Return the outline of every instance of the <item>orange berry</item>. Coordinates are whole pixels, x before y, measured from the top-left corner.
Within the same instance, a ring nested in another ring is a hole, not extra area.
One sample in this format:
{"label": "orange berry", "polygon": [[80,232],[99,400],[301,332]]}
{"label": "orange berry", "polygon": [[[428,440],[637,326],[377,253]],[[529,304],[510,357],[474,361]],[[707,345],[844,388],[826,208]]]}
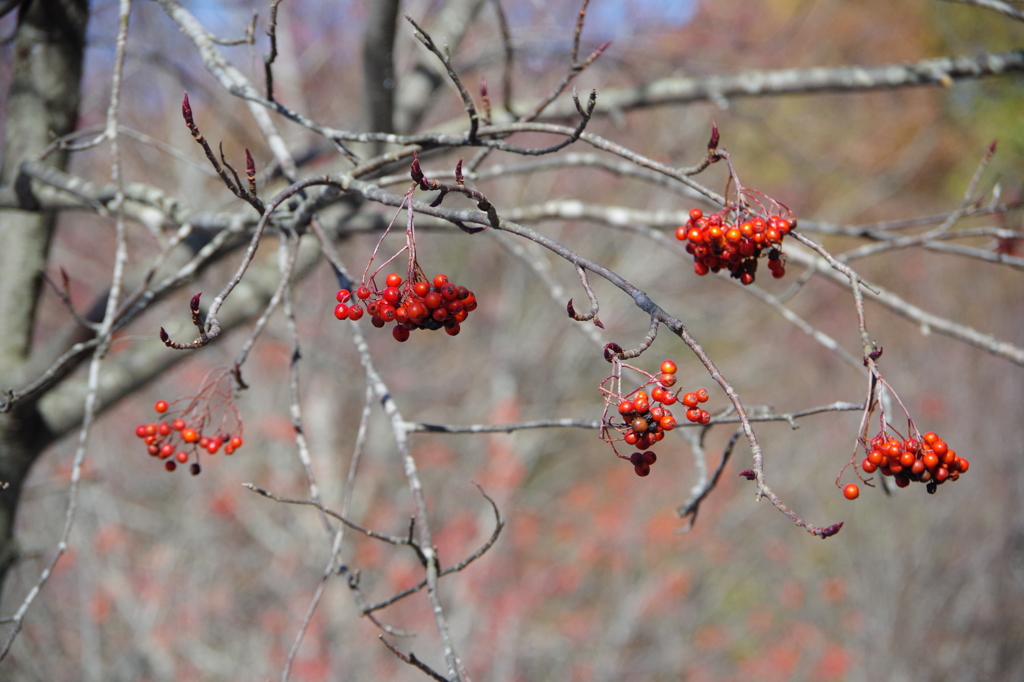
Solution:
{"label": "orange berry", "polygon": [[187,428],[182,431],[182,438],[185,442],[190,443],[194,443],[198,441],[200,437],[199,433],[195,429]]}
{"label": "orange berry", "polygon": [[859,497],[859,487],[855,484],[852,483],[845,486],[843,490],[844,497],[849,500],[853,500]]}

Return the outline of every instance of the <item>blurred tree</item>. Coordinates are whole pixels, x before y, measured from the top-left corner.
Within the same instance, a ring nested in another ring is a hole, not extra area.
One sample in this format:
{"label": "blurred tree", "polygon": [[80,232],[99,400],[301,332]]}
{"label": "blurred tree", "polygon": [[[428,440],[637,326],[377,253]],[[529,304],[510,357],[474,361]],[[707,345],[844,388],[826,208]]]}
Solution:
{"label": "blurred tree", "polygon": [[[5,44],[0,213],[0,570],[5,634],[0,661],[16,679],[222,679],[271,674],[310,680],[397,675],[497,679],[772,679],[1016,679],[1024,670],[1019,650],[1024,624],[1000,593],[1016,595],[1024,514],[1016,502],[1024,351],[1019,215],[1019,10],[992,0],[951,3],[549,3],[472,0],[228,3],[130,2],[91,7],[83,0],[0,2],[12,40]],[[911,477],[885,464],[900,492],[862,465],[882,411],[883,434],[936,430],[973,463],[960,482],[923,496],[936,465]],[[383,278],[441,274],[474,290],[441,314],[461,323],[419,321],[408,290],[397,326],[355,294],[392,302]],[[725,505],[746,484],[789,517],[749,520],[749,505]],[[622,441],[665,428],[656,462],[630,461]],[[741,231],[744,222],[781,215],[774,250]],[[634,404],[641,383],[659,410],[673,406],[681,435]],[[838,542],[811,548],[789,522],[828,538],[843,524],[803,520],[848,516]],[[656,381],[664,358],[679,364],[671,398]],[[872,504],[840,502],[836,472]],[[337,304],[360,305],[361,322],[330,318]],[[737,226],[717,237],[700,220],[713,214]],[[381,631],[398,658],[364,644]],[[751,252],[728,258],[723,247],[749,239]],[[155,476],[153,464],[203,475]],[[714,388],[696,408],[688,392]]]}

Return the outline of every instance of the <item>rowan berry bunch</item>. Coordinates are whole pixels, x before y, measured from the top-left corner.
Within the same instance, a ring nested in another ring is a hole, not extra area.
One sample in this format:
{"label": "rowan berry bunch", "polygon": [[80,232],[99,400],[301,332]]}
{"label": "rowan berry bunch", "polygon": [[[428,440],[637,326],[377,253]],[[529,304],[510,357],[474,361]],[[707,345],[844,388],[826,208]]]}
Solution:
{"label": "rowan berry bunch", "polygon": [[[668,406],[680,403],[686,408],[686,418],[693,423],[707,424],[710,420],[710,414],[698,406],[709,399],[708,391],[701,389],[681,395],[682,389],[671,390],[676,383],[677,366],[672,360],[666,360],[661,365],[659,374],[654,375],[616,361],[613,375],[605,379],[600,386],[605,399],[605,409],[602,419],[601,438],[610,445],[618,458],[629,460],[634,466],[635,474],[646,477],[657,458],[653,452],[635,452],[629,456],[621,455],[616,448],[615,442],[623,442],[642,451],[646,451],[664,438],[666,433],[676,428],[678,422]],[[648,378],[643,384],[631,392],[623,394],[621,390],[621,367],[626,367],[638,372]],[[609,415],[613,407],[622,421],[616,421]],[[609,382],[615,382],[616,391],[605,387]]]}
{"label": "rowan berry bunch", "polygon": [[144,443],[150,456],[163,460],[165,469],[170,472],[192,460],[189,468],[192,475],[198,475],[201,471],[199,460],[200,450],[214,456],[223,448],[224,455],[231,455],[243,445],[243,425],[231,394],[231,379],[226,370],[220,370],[212,378],[208,376],[199,394],[193,397],[184,397],[172,402],[161,399],[154,404],[154,411],[159,415],[156,421],[136,426],[135,433]]}
{"label": "rowan berry bunch", "polygon": [[391,322],[396,322],[391,334],[399,342],[407,341],[411,332],[418,329],[435,330],[444,329],[448,335],[455,336],[460,332],[461,324],[478,305],[473,292],[450,281],[446,275],[439,274],[429,280],[416,265],[413,276],[405,280],[397,273],[387,274],[384,290],[378,289],[372,279],[355,290],[354,294],[346,289],[339,290],[336,297],[338,302],[334,311],[335,317],[340,320],[348,319],[357,320],[364,315],[363,304],[374,326],[380,328]]}
{"label": "rowan berry bunch", "polygon": [[914,429],[911,436],[905,439],[900,438],[899,434],[891,435],[884,429],[864,445],[866,456],[859,466],[867,475],[878,471],[885,476],[891,476],[898,487],[903,488],[914,482],[926,483],[928,492],[933,494],[938,486],[948,481],[957,481],[960,475],[968,471],[969,463],[967,459],[958,456],[954,450],[934,432],[927,432],[922,436]]}
{"label": "rowan berry bunch", "polygon": [[694,256],[694,270],[700,276],[726,269],[745,286],[753,283],[761,254],[767,253],[768,267],[775,279],[782,278],[785,273],[785,263],[781,248],[782,241],[796,226],[796,218],[790,215],[786,217],[764,210],[762,215],[754,215],[745,209],[727,208],[706,217],[701,209],[695,208],[690,211],[690,217],[686,224],[677,228],[676,235],[678,240],[687,242],[686,251]]}
{"label": "rowan berry bunch", "polygon": [[[380,328],[392,322],[396,323],[392,330],[393,337],[400,342],[408,340],[412,331],[422,329],[434,331],[442,329],[450,336],[456,336],[461,330],[461,324],[478,305],[475,295],[468,288],[456,284],[443,274],[428,278],[418,262],[413,211],[411,207],[413,194],[417,187],[427,190],[442,190],[432,205],[439,205],[445,194],[451,191],[466,192],[476,197],[477,193],[464,187],[461,172],[461,160],[456,168],[457,186],[449,186],[425,179],[415,154],[410,173],[415,183],[406,193],[398,212],[379,240],[364,271],[361,284],[354,292],[343,288],[337,292],[334,314],[337,319],[359,320],[365,312],[370,315],[373,326]],[[403,209],[407,211],[406,245],[370,274],[370,269],[383,242]],[[403,252],[407,252],[407,271],[405,280],[397,273],[389,273],[385,279],[385,288],[379,289],[374,278]]]}

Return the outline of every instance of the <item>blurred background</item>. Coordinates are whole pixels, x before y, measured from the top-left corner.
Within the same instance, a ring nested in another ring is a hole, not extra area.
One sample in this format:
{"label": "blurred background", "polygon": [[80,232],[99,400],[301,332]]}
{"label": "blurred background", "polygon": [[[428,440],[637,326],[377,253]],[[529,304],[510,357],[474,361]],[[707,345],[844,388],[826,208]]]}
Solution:
{"label": "blurred background", "polygon": [[[796,527],[736,475],[751,462],[743,440],[689,532],[675,513],[700,477],[692,451],[679,433],[665,438],[651,477],[639,478],[589,429],[550,429],[486,435],[416,434],[412,440],[443,566],[470,555],[493,531],[493,515],[474,482],[495,499],[507,524],[495,548],[464,571],[442,580],[441,595],[467,669],[476,680],[1010,680],[1024,677],[1024,512],[1020,503],[1024,446],[1024,369],[868,303],[868,329],[884,350],[879,366],[923,431],[934,430],[972,463],[969,473],[930,496],[920,484],[890,493],[861,485],[861,498],[847,502],[834,480],[855,446],[859,413],[831,413],[758,427],[769,485],[802,517],[817,525],[846,524],[825,543]],[[164,472],[134,437],[135,425],[151,421],[153,401],[193,394],[209,369],[230,364],[247,332],[230,334],[107,411],[92,431],[72,548],[37,602],[2,671],[11,680],[224,680],[277,678],[331,553],[316,510],[273,503],[241,487],[246,481],[286,497],[309,498],[288,412],[287,367],[292,349],[279,312],[254,349],[237,404],[245,421],[246,446],[232,458],[210,458],[199,477]],[[791,207],[800,219],[853,225],[953,212],[991,141],[999,144],[978,191],[1017,201],[1022,179],[1021,77],[1005,76],[935,87],[854,93],[742,98],[616,112],[593,119],[588,130],[674,167],[701,160],[713,120],[743,182]],[[418,242],[420,263],[474,290],[481,304],[456,337],[419,332],[405,345],[366,324],[374,358],[407,420],[462,425],[551,418],[599,419],[603,405],[597,387],[611,369],[588,331],[565,317],[565,300],[586,301],[573,267],[539,248],[485,231],[473,236],[423,220]],[[608,39],[613,45],[576,82],[581,93],[655,81],[768,69],[890,64],[1019,48],[1024,25],[979,8],[943,2],[788,0],[695,2],[593,0],[582,36],[583,55]],[[690,257],[649,238],[641,227],[544,217],[543,203],[566,200],[651,211],[713,210],[687,194],[583,166],[485,178],[476,183],[502,213],[522,209],[524,222],[621,274],[689,326],[747,405],[789,412],[866,396],[866,378],[726,277],[696,277]],[[273,160],[242,102],[224,93],[156,2],[133,4],[121,121],[154,140],[124,140],[125,176],[157,186],[204,212],[241,208],[208,167],[179,117],[182,90],[188,91],[199,127],[237,163],[248,146],[261,170]],[[337,280],[324,261],[296,287],[303,407],[314,470],[326,505],[339,508],[367,389],[348,326],[332,317]],[[363,114],[361,61],[367,1],[288,0],[279,7],[276,97],[290,107],[334,127],[359,130]],[[1024,346],[1024,299],[1019,269],[908,248],[855,262],[858,272],[918,307]],[[343,578],[331,579],[292,668],[292,680],[425,679],[375,641],[382,631],[360,615]],[[513,80],[517,101],[535,102],[567,72],[578,3],[503,0],[517,57]],[[68,438],[37,462],[20,511],[18,533],[25,556],[6,581],[4,611],[14,608],[34,583],[62,528],[73,443]],[[412,505],[394,442],[376,403],[349,516],[383,534],[405,534]],[[109,220],[81,211],[63,215],[50,262],[70,275],[73,300],[86,304],[109,283],[114,240]],[[422,579],[414,553],[351,534],[341,553],[369,599],[382,599]],[[240,39],[257,10],[256,45],[220,48],[257,83],[262,83],[267,3],[185,2],[216,35]],[[94,2],[80,126],[103,123],[108,100],[118,4]],[[788,306],[859,358],[856,312],[849,290],[813,277]],[[497,111],[504,54],[494,7],[485,2],[452,60],[471,90],[485,76]],[[190,334],[186,302],[196,292],[218,292],[238,263],[231,257],[126,330],[111,357],[156,340],[159,325],[181,338]],[[445,663],[425,593],[376,613],[382,622],[415,636],[387,638],[442,671]],[[632,348],[645,335],[649,321],[620,290],[591,278],[601,303],[602,339]],[[728,402],[684,343],[664,330],[637,364],[650,372],[668,357],[678,362],[680,385],[711,390],[710,409]],[[281,130],[307,176],[346,169],[343,159],[312,133],[280,119]],[[417,129],[465,125],[459,96],[446,82]],[[361,273],[380,234],[355,234],[338,245],[349,271]],[[396,76],[407,75],[423,51],[402,21],[395,42]],[[49,294],[36,332],[40,342],[67,324],[67,310]],[[108,178],[109,160],[102,149],[73,156],[72,173]],[[707,466],[716,466],[733,430],[721,425],[705,436]],[[132,264],[146,263],[159,248],[147,231],[131,235]],[[442,2],[409,0],[401,10],[429,22]],[[1020,230],[1019,212],[961,222]],[[449,171],[464,151],[429,156],[426,170]],[[781,295],[803,271],[794,266],[783,281],[758,280],[765,291]],[[718,163],[696,180],[724,192],[726,169]],[[838,254],[860,240],[808,233]],[[0,91],[10,83],[11,43],[0,54]],[[523,159],[494,153],[482,168]],[[519,144],[550,144],[551,137],[522,135]],[[399,235],[386,239],[383,254],[402,247]],[[15,29],[11,14],[0,22],[0,37]],[[651,221],[652,228],[671,236],[675,226]],[[388,221],[394,209],[369,207]],[[473,206],[455,196],[445,206]]]}

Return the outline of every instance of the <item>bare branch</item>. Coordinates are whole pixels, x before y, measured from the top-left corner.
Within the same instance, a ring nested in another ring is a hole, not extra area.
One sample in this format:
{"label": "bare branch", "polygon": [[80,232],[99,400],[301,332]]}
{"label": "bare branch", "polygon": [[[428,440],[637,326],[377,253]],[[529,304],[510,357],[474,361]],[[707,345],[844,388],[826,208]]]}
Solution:
{"label": "bare branch", "polygon": [[[673,104],[680,104],[698,101],[727,102],[729,98],[775,96],[796,94],[843,93],[922,86],[948,86],[957,81],[1009,74],[1024,70],[1024,50],[999,53],[988,52],[966,57],[943,57],[902,64],[892,64],[872,67],[862,66],[754,71],[731,75],[663,79],[624,89],[608,88],[602,90],[600,105],[594,113],[599,114]],[[572,115],[570,107],[564,105],[550,108],[544,115],[544,119],[562,119]]]}
{"label": "bare branch", "polygon": [[994,11],[1014,20],[1019,21],[1024,21],[1024,11],[1016,8],[1006,3],[999,0],[944,0],[950,2],[978,7]]}

